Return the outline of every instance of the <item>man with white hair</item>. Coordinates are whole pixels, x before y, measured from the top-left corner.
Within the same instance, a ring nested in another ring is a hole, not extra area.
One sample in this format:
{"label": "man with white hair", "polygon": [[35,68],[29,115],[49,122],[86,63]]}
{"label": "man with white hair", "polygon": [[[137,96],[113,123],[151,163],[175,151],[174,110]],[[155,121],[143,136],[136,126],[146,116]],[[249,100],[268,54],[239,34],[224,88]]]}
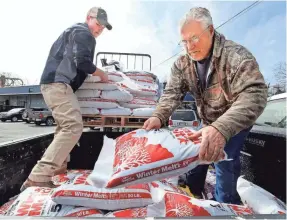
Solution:
{"label": "man with white hair", "polygon": [[[198,111],[204,127],[199,131],[190,137],[192,139],[202,137],[199,155],[199,159],[204,161],[215,162],[222,158],[224,150],[232,160],[215,163],[216,175],[216,186],[215,199],[219,202],[239,204],[240,200],[236,190],[236,184],[241,170],[239,156],[245,139],[254,123],[263,111],[267,102],[267,87],[260,71],[256,60],[250,52],[242,46],[230,40],[225,39],[223,35],[214,30],[212,19],[208,9],[197,7],[191,9],[186,15],[181,23],[180,29],[181,39],[181,43],[186,50],[186,54],[179,57],[172,66],[170,79],[152,117],[147,120],[143,126],[146,130],[157,129],[164,125],[166,121],[172,113],[179,105],[187,92],[191,93],[195,99]],[[200,197],[203,191],[208,165],[202,165],[190,171],[187,179],[187,183],[191,190],[191,192]]]}
{"label": "man with white hair", "polygon": [[111,31],[112,27],[108,21],[107,14],[105,10],[99,7],[93,7],[88,11],[85,23],[78,23],[66,29],[53,44],[51,49],[40,81],[42,94],[47,105],[52,111],[53,116],[57,125],[55,132],[54,139],[47,149],[43,156],[33,168],[28,178],[21,187],[21,191],[30,186],[51,187],[55,187],[52,183],[51,178],[54,174],[65,171],[67,167],[67,159],[70,152],[79,140],[83,130],[83,126],[82,117],[79,104],[76,96],[74,92],[81,86],[88,74],[100,77],[103,82],[108,80],[107,74],[93,64],[94,54],[96,43],[95,38],[99,37],[105,28]]}

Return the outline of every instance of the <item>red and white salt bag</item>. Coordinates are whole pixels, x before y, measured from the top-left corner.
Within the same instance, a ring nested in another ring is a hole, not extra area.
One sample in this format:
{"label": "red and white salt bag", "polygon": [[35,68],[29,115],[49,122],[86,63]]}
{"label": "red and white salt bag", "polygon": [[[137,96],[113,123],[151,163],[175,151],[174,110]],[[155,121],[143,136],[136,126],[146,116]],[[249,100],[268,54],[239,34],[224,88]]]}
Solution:
{"label": "red and white salt bag", "polygon": [[148,216],[148,209],[147,207],[143,207],[141,208],[137,208],[122,210],[116,211],[109,213],[106,214],[105,217],[109,217],[124,218],[145,218],[152,215],[151,214],[150,212]]}
{"label": "red and white salt bag", "polygon": [[9,210],[13,203],[14,203],[15,199],[12,199],[10,200],[4,204],[0,207],[0,216],[2,216],[6,215],[7,211]]}
{"label": "red and white salt bag", "polygon": [[162,181],[154,181],[149,184],[151,189],[152,194],[154,195],[156,192],[156,191],[160,189],[163,190],[171,192],[174,192],[188,196],[189,196],[188,193],[179,188],[175,185],[164,180],[160,180]]}
{"label": "red and white salt bag", "polygon": [[85,98],[89,97],[94,98],[99,98],[101,93],[101,91],[93,89],[80,89],[75,92],[75,93],[78,98]]}
{"label": "red and white salt bag", "polygon": [[98,108],[88,107],[82,107],[80,108],[81,114],[86,115],[87,113],[87,115],[91,114],[95,114],[96,115],[100,114],[100,112]]}
{"label": "red and white salt bag", "polygon": [[117,90],[118,88],[117,84],[114,82],[111,81],[107,82],[100,82],[94,83],[88,82],[84,82],[79,89],[80,90],[84,90],[88,89],[99,90],[108,91],[113,90]]}
{"label": "red and white salt bag", "polygon": [[112,116],[128,116],[132,114],[132,113],[131,109],[127,108],[119,107],[118,108],[110,109],[103,109],[100,111],[101,115]]}
{"label": "red and white salt bag", "polygon": [[53,189],[49,188],[37,187],[29,187],[20,194],[10,207],[6,213],[6,216],[26,216],[59,217],[99,217],[103,217],[103,214],[98,210],[84,207],[64,206],[56,203],[51,200],[51,194],[53,193]]}
{"label": "red and white salt bag", "polygon": [[144,117],[148,117],[152,116],[152,115],[155,110],[155,108],[135,108],[137,109],[133,109],[132,114],[133,116]]}
{"label": "red and white salt bag", "polygon": [[256,214],[286,214],[286,204],[267,191],[260,187],[244,179],[242,175],[238,178],[237,185],[237,191],[241,198],[242,202],[252,209]]}
{"label": "red and white salt bag", "polygon": [[112,189],[98,188],[91,185],[84,179],[88,177],[86,176],[81,179],[77,178],[75,179],[73,184],[68,184],[62,185],[56,189],[52,195],[52,200],[59,204],[77,206],[81,206],[99,209],[110,210],[114,210],[146,206],[153,203],[151,194],[150,189],[148,184],[140,184],[118,189]]}
{"label": "red and white salt bag", "polygon": [[131,73],[125,73],[125,75],[131,79],[136,80],[143,80],[152,81],[154,80],[152,76],[148,74],[144,73],[135,73],[129,72]]}
{"label": "red and white salt bag", "polygon": [[100,93],[100,97],[103,99],[107,99],[114,100],[121,102],[128,102],[132,100],[133,99],[133,95],[129,92],[126,90],[119,88],[120,89],[109,91],[103,91]]}
{"label": "red and white salt bag", "polygon": [[56,185],[60,185],[73,182],[73,181],[77,176],[88,175],[91,173],[91,170],[82,170],[78,169],[76,170],[68,170],[67,173],[59,174],[52,177],[52,182]]}
{"label": "red and white salt bag", "polygon": [[79,104],[81,108],[88,108],[90,107],[95,108],[106,109],[117,108],[119,107],[118,103],[114,100],[110,100],[98,98],[78,98]]}
{"label": "red and white salt bag", "polygon": [[147,131],[143,129],[139,129],[125,134],[116,139],[115,152],[115,156],[113,166],[113,173],[106,187],[109,188],[121,187],[138,183],[145,183],[181,175],[191,170],[197,166],[207,162],[199,161],[199,156],[200,140],[191,141],[187,138],[195,132],[189,128],[179,128],[172,131],[166,129],[162,129]]}
{"label": "red and white salt bag", "polygon": [[132,101],[128,102],[121,102],[119,103],[122,107],[134,109],[137,108],[155,108],[156,104],[156,102],[154,101],[138,98],[134,98]]}
{"label": "red and white salt bag", "polygon": [[223,216],[230,215],[234,216],[243,215],[248,215],[255,214],[248,207],[228,204],[219,203],[215,201],[209,200],[202,200],[194,198],[181,194],[173,192],[169,192],[161,190],[158,190],[156,195],[153,194],[153,197],[159,196],[157,200],[155,197],[155,201],[160,201],[148,207],[150,213],[157,213],[155,217],[180,217],[203,216]]}

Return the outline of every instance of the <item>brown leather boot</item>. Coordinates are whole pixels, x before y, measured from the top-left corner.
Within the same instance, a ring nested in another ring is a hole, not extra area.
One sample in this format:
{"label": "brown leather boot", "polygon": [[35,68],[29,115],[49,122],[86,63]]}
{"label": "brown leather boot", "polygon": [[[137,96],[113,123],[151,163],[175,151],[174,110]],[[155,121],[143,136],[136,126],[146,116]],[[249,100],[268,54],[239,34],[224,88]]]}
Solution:
{"label": "brown leather boot", "polygon": [[20,193],[21,192],[23,191],[29,187],[40,187],[55,188],[59,186],[55,185],[54,185],[52,181],[46,182],[35,182],[29,179],[27,179],[23,184],[20,189]]}

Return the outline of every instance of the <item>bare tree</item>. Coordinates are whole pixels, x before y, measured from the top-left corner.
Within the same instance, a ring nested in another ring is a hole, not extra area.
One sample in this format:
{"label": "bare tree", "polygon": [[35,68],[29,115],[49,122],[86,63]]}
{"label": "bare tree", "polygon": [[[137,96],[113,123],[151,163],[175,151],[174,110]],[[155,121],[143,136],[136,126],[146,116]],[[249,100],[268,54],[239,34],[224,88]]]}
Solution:
{"label": "bare tree", "polygon": [[0,72],[0,87],[4,87],[19,86],[23,86],[24,84],[23,80],[22,79],[15,76],[13,76],[13,74],[9,72]]}
{"label": "bare tree", "polygon": [[282,91],[283,89],[285,93],[286,89],[286,62],[280,62],[276,64],[274,69],[274,73],[277,84],[280,86],[280,90]]}

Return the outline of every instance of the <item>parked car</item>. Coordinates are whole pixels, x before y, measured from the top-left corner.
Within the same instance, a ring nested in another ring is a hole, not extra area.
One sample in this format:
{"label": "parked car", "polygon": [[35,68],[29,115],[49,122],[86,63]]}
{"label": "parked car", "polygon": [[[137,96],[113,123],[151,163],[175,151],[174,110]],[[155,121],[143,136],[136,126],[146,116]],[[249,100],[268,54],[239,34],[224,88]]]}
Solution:
{"label": "parked car", "polygon": [[[276,196],[280,199],[286,202],[286,180],[286,168],[286,103],[287,93],[282,93],[284,94],[275,95],[269,98],[266,107],[261,115],[259,116],[245,141],[243,150],[241,152],[243,157],[242,164],[243,171],[248,179],[254,183],[259,185]],[[274,183],[276,183],[276,187],[271,188]],[[249,173],[245,171],[249,169]]]}
{"label": "parked car", "polygon": [[198,129],[200,125],[200,120],[197,115],[195,111],[196,110],[186,109],[178,109],[170,116],[169,121],[169,128],[189,127],[190,127],[194,129],[194,130],[198,130]]}
{"label": "parked car", "polygon": [[53,119],[52,112],[48,109],[43,109],[45,110],[37,111],[33,111],[33,116],[32,120],[35,124],[36,125],[42,125],[40,124],[44,123],[48,126],[52,126],[55,122],[54,117]]}
{"label": "parked car", "polygon": [[25,109],[26,108],[16,108],[12,109],[7,112],[1,112],[0,117],[1,121],[4,122],[8,120],[11,120],[13,122],[17,122],[18,120],[22,120],[22,115]]}
{"label": "parked car", "polygon": [[50,111],[46,108],[34,107],[29,108],[25,109],[25,110],[22,116],[23,120],[27,123],[31,123],[33,120],[34,116],[34,112],[37,111]]}

